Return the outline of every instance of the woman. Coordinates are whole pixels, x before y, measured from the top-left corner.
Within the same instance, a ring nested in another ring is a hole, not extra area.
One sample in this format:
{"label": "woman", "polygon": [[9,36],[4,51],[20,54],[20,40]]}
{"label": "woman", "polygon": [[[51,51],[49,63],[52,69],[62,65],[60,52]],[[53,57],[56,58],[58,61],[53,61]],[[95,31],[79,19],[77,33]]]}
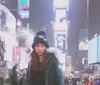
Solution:
{"label": "woman", "polygon": [[33,50],[31,56],[31,60],[29,64],[28,71],[28,85],[64,85],[64,78],[63,73],[61,69],[59,67],[60,64],[58,60],[53,53],[51,53],[47,52],[47,48],[49,48],[49,45],[48,45],[45,33],[43,31],[39,31],[35,37],[32,45]]}

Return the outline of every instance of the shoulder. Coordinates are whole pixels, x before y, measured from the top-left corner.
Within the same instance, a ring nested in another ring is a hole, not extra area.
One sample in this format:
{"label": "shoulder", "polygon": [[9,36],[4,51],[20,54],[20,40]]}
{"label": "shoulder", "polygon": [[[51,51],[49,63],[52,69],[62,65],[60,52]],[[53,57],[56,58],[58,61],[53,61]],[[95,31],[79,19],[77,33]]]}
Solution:
{"label": "shoulder", "polygon": [[47,57],[51,59],[57,59],[54,53],[48,52],[47,53]]}
{"label": "shoulder", "polygon": [[55,63],[60,63],[58,59],[54,53],[48,52],[47,55],[47,59]]}
{"label": "shoulder", "polygon": [[50,56],[55,57],[54,53],[48,52],[47,51],[47,56]]}
{"label": "shoulder", "polygon": [[47,52],[53,53],[56,58],[58,58],[62,56],[62,54],[60,50],[56,48],[53,47],[49,47],[47,50]]}

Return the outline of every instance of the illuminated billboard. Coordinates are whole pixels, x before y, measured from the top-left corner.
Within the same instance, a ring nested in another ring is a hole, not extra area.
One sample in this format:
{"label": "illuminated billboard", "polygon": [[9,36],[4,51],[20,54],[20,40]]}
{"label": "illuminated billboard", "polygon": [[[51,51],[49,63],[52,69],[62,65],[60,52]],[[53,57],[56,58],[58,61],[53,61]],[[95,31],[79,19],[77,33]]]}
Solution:
{"label": "illuminated billboard", "polygon": [[98,37],[98,42],[97,40],[98,44],[97,43],[98,47],[97,49],[99,50],[97,52],[98,54],[97,53],[98,57],[97,59],[99,63],[100,61],[100,34]]}
{"label": "illuminated billboard", "polygon": [[88,62],[89,64],[94,63],[98,62],[97,61],[97,37],[93,38],[93,39],[89,41],[88,46],[89,50],[88,51]]}
{"label": "illuminated billboard", "polygon": [[89,46],[88,55],[88,59],[89,63],[95,63],[100,62],[100,51],[99,53],[100,49],[100,34],[99,36],[95,36],[95,38],[91,39],[89,42]]}
{"label": "illuminated billboard", "polygon": [[83,51],[84,50],[88,50],[88,29],[86,28],[84,29],[80,29],[79,34],[79,50]]}
{"label": "illuminated billboard", "polygon": [[[66,30],[67,30],[67,23],[65,18],[66,18],[66,9],[57,9],[55,11],[56,14],[55,15],[56,15],[55,20],[56,22],[54,23],[54,29],[55,29],[55,45],[60,50],[61,50],[62,53],[65,53],[65,49],[66,49]],[[62,19],[63,19],[63,20]],[[62,20],[62,21],[61,20]]]}
{"label": "illuminated billboard", "polygon": [[19,12],[21,19],[24,18],[29,18],[29,10],[19,10]]}
{"label": "illuminated billboard", "polygon": [[19,9],[29,9],[29,0],[19,0]]}
{"label": "illuminated billboard", "polygon": [[67,0],[54,0],[54,8],[67,8]]}
{"label": "illuminated billboard", "polygon": [[55,13],[56,17],[56,21],[61,21],[59,20],[66,17],[66,10],[64,9],[56,9],[55,11],[56,15]]}

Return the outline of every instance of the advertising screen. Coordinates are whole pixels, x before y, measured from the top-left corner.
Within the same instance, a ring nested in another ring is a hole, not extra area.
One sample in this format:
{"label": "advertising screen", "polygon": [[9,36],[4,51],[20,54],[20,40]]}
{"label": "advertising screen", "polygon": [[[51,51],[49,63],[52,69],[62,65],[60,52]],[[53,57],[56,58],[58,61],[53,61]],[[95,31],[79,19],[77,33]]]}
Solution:
{"label": "advertising screen", "polygon": [[24,18],[29,18],[29,10],[19,10],[19,13],[21,17],[21,19]]}
{"label": "advertising screen", "polygon": [[89,41],[88,48],[89,48],[88,53],[88,62],[89,64],[94,63],[98,62],[97,61],[97,37],[93,38],[93,39]]}
{"label": "advertising screen", "polygon": [[57,10],[56,8],[56,15],[55,13],[56,17],[56,21],[60,21],[59,20],[66,17],[66,10],[64,8],[63,10],[61,9]]}
{"label": "advertising screen", "polygon": [[65,42],[66,35],[64,34],[57,34],[56,38],[57,40],[57,48],[63,52],[61,53],[65,53],[65,44],[66,40]]}
{"label": "advertising screen", "polygon": [[54,7],[57,8],[67,8],[67,0],[54,0]]}
{"label": "advertising screen", "polygon": [[84,50],[88,50],[88,29],[86,28],[84,29],[80,29],[79,34],[79,50],[84,51]]}
{"label": "advertising screen", "polygon": [[[31,0],[19,0],[18,9],[20,10],[18,10],[20,21],[21,19],[21,26],[23,27],[27,27],[27,26],[29,23],[29,1]],[[19,24],[20,26],[20,23]]]}
{"label": "advertising screen", "polygon": [[98,59],[97,59],[99,63],[100,61],[100,34],[98,37],[98,49],[97,47],[98,51]]}
{"label": "advertising screen", "polygon": [[29,9],[29,0],[19,0],[19,8],[22,9]]}

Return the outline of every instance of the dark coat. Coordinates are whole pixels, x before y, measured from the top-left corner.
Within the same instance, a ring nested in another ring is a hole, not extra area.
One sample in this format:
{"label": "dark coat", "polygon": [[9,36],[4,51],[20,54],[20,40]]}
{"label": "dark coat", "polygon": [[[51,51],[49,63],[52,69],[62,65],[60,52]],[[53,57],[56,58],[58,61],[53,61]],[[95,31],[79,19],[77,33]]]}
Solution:
{"label": "dark coat", "polygon": [[11,79],[11,84],[14,85],[18,85],[19,82],[18,81],[17,71],[12,70],[11,77],[10,81]]}
{"label": "dark coat", "polygon": [[71,80],[72,84],[73,85],[77,85],[77,79],[76,78],[72,78],[72,82]]}
{"label": "dark coat", "polygon": [[[62,71],[60,67],[59,68],[60,64],[58,60],[55,56],[54,54],[50,53],[48,53],[46,57],[46,61],[45,74],[45,85],[65,85],[64,80],[64,76]],[[29,81],[28,79],[28,85],[32,85],[32,83],[34,80],[33,81],[32,77],[34,74],[34,73],[30,71],[32,71],[31,68],[31,63],[29,66],[28,72],[29,70],[28,75],[29,79],[28,77]]]}

